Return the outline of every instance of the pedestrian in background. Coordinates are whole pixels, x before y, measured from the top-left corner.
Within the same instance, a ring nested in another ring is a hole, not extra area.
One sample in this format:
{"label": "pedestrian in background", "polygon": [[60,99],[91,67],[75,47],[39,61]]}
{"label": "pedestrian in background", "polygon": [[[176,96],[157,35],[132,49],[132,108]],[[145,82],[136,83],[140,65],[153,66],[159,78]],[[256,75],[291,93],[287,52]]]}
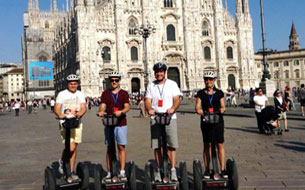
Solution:
{"label": "pedestrian in background", "polygon": [[55,101],[53,97],[52,97],[50,101],[51,111],[52,112],[54,112]]}
{"label": "pedestrian in background", "polygon": [[2,101],[0,103],[0,110],[1,114],[3,111],[3,107],[4,105]]}
{"label": "pedestrian in background", "polygon": [[28,113],[31,114],[32,112],[33,106],[32,108],[33,104],[33,103],[31,99],[30,100],[29,99],[27,103],[28,109]]}
{"label": "pedestrian in background", "polygon": [[282,97],[281,93],[278,88],[274,93],[273,95],[274,97],[274,103],[275,109],[279,116],[278,123],[277,122],[278,126],[279,129],[278,134],[280,134],[282,133],[281,124],[281,120],[285,121],[284,122],[285,133],[289,131],[287,124],[287,113],[288,105],[284,98]]}
{"label": "pedestrian in background", "polygon": [[16,100],[13,107],[15,111],[15,116],[19,116],[20,108],[20,104],[19,100]]}
{"label": "pedestrian in background", "polygon": [[301,110],[302,116],[305,116],[304,110],[305,102],[305,91],[304,84],[301,84],[301,88],[299,92],[299,97],[301,106]]}
{"label": "pedestrian in background", "polygon": [[257,122],[258,128],[260,133],[264,134],[265,133],[264,128],[263,116],[261,112],[265,107],[269,105],[269,102],[267,98],[263,93],[263,92],[262,88],[257,88],[256,91],[256,96],[255,94],[253,101],[254,99],[255,109],[255,113],[257,118]]}

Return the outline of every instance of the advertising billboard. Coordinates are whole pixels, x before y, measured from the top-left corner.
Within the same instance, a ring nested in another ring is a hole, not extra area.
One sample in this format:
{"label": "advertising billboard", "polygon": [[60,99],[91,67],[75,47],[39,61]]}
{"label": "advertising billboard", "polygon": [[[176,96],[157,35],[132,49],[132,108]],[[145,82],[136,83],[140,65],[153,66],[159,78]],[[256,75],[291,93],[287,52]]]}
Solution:
{"label": "advertising billboard", "polygon": [[53,80],[53,62],[29,62],[29,79],[32,80]]}

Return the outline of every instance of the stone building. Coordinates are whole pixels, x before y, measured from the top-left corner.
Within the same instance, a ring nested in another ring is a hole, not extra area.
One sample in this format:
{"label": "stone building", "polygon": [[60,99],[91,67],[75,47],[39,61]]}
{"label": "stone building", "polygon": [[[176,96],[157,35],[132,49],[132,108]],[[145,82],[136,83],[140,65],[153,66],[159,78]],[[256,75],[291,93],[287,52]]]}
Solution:
{"label": "stone building", "polygon": [[[29,62],[34,61],[53,61],[54,69],[54,85],[57,92],[65,87],[64,78],[71,73],[77,73],[81,79],[81,89],[88,96],[98,96],[108,83],[107,76],[112,70],[117,70],[123,75],[122,87],[130,92],[144,92],[144,79],[147,75],[149,81],[154,80],[152,67],[155,62],[162,61],[168,65],[169,69],[167,73],[168,78],[175,80],[183,91],[203,87],[203,71],[208,70],[215,70],[218,76],[217,86],[225,90],[229,85],[235,88],[247,88],[254,86],[254,82],[257,78],[257,69],[254,63],[254,56],[252,30],[252,21],[250,13],[248,0],[236,0],[236,17],[234,18],[223,4],[223,0],[115,0],[81,0],[67,1],[66,10],[58,11],[56,0],[51,3],[51,11],[40,11],[38,0],[29,0],[29,10],[24,14],[23,57],[23,62],[25,66],[25,79],[26,91],[32,91],[36,88],[46,95],[52,91],[53,81],[43,83],[38,80],[31,80],[29,73]],[[148,71],[145,70],[144,59],[144,40],[135,30],[148,23],[154,26],[156,32],[150,35],[147,42]],[[43,84],[47,86],[38,85]]]}
{"label": "stone building", "polygon": [[[57,4],[55,0],[51,5],[51,10],[47,11],[41,11],[39,8],[39,4],[38,0],[28,0],[28,11],[24,13],[24,32],[22,38],[22,59],[24,67],[25,85],[25,90],[26,98],[33,98],[35,91],[36,95],[36,98],[42,98],[48,96],[54,96],[53,71],[53,65],[52,61],[53,53],[53,47],[55,36],[55,29],[58,22],[63,19],[66,15],[66,11],[62,10],[60,12],[57,8]],[[50,75],[47,77],[43,76],[46,74]]]}
{"label": "stone building", "polygon": [[[203,87],[203,71],[208,70],[213,70],[217,72],[218,78],[217,83],[220,88],[225,89],[230,85],[236,88],[247,88],[254,86],[254,82],[257,78],[257,71],[254,62],[254,56],[252,30],[252,23],[248,0],[236,0],[236,17],[234,18],[228,11],[222,0],[164,0],[160,1],[150,0],[74,0],[71,4],[71,8],[62,21],[57,22],[53,57],[54,63],[55,90],[58,91],[64,88],[64,78],[71,73],[78,73],[81,79],[81,89],[88,96],[98,96],[107,84],[107,75],[114,70],[118,70],[122,75],[122,87],[130,92],[144,91],[144,81],[145,73],[148,73],[149,81],[154,79],[152,67],[155,62],[162,61],[168,65],[168,77],[176,81],[182,90],[190,90]],[[151,34],[147,40],[148,72],[145,71],[144,63],[143,40],[142,36],[136,33],[135,29],[148,22],[156,28],[156,32]]]}
{"label": "stone building", "polygon": [[24,86],[23,79],[23,68],[14,68],[7,72],[2,75],[2,82],[3,92],[2,90],[4,100],[13,100],[20,99],[20,100],[24,98],[23,93],[23,84]]}
{"label": "stone building", "polygon": [[[301,83],[305,84],[305,49],[300,48],[299,38],[296,31],[294,23],[292,25],[291,30],[289,38],[289,50],[279,51],[273,51],[267,54],[267,59],[269,67],[269,71],[271,76],[271,80],[276,84],[276,88],[283,90],[287,86],[292,87],[300,87]],[[255,62],[257,66],[258,73],[258,77],[261,78],[263,71],[263,57],[259,52],[255,56]]]}

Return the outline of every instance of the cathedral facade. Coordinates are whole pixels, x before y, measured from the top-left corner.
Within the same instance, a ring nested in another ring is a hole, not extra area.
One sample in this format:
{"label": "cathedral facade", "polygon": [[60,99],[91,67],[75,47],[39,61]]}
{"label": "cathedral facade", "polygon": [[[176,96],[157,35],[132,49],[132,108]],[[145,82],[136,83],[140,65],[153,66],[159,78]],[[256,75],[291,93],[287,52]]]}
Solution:
{"label": "cathedral facade", "polygon": [[[63,17],[57,21],[54,33],[53,53],[54,75],[54,85],[57,92],[65,87],[63,82],[66,76],[71,73],[77,73],[81,79],[81,89],[87,96],[96,97],[110,84],[107,78],[110,72],[116,70],[120,72],[122,76],[121,87],[131,92],[145,92],[145,76],[148,81],[154,81],[153,64],[159,61],[166,63],[168,67],[167,77],[176,81],[183,92],[204,87],[203,72],[211,69],[217,73],[217,86],[223,90],[228,87],[250,89],[257,79],[257,68],[254,61],[252,26],[252,21],[250,13],[248,0],[236,0],[236,17],[232,16],[227,9],[226,3],[221,0],[86,0],[73,0],[70,4]],[[137,31],[143,25],[148,25],[155,29],[149,36],[146,43],[142,36]],[[147,49],[147,62],[145,58],[145,49]]]}

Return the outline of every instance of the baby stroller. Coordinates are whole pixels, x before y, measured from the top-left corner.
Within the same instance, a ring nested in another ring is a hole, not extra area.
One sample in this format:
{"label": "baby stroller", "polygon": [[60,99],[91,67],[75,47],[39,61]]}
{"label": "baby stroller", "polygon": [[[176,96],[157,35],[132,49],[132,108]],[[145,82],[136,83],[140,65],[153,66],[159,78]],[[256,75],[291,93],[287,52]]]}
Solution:
{"label": "baby stroller", "polygon": [[278,134],[281,135],[282,135],[282,133],[281,129],[279,129],[277,125],[277,121],[279,118],[278,112],[276,111],[274,106],[268,106],[264,108],[261,113],[262,113],[263,117],[264,129],[266,135],[271,136],[276,128],[278,129]]}

